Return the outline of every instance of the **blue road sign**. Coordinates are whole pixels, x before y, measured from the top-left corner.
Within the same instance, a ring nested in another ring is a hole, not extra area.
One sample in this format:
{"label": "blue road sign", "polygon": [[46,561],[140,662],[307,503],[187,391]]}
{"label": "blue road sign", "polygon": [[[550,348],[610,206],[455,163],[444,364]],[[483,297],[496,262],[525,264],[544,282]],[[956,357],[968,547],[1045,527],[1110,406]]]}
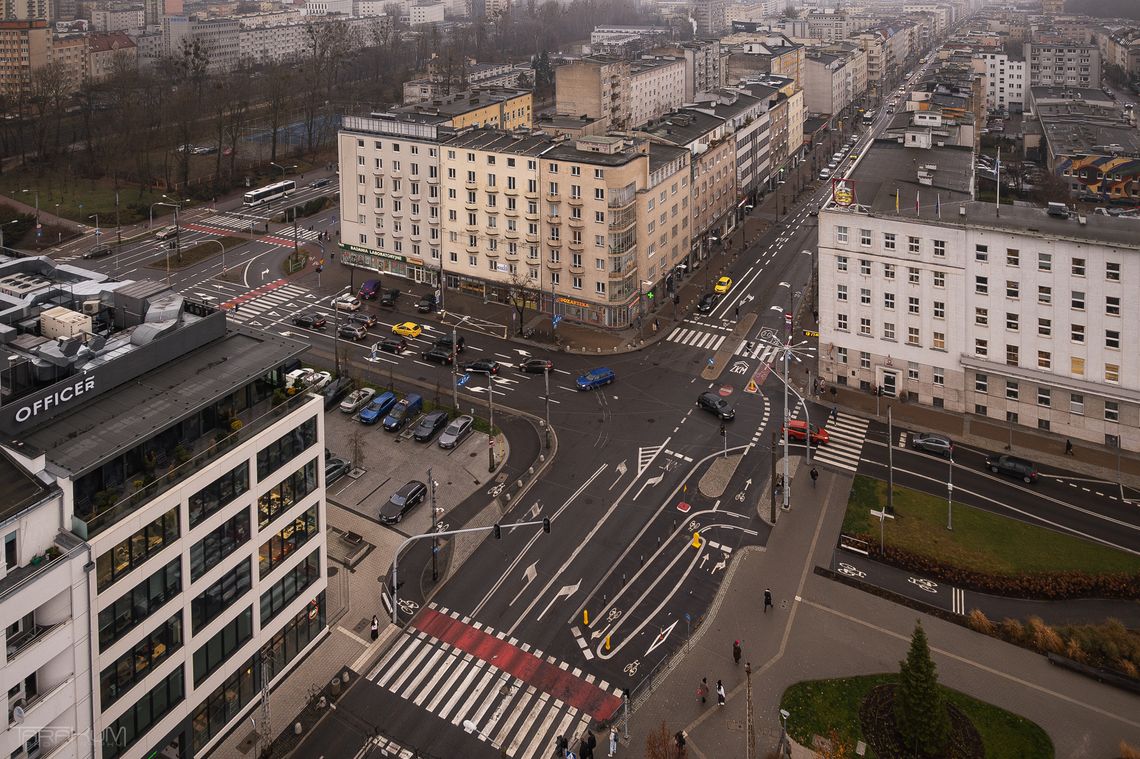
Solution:
{"label": "blue road sign", "polygon": [[715,359],[713,357],[709,357],[707,360],[707,366],[711,368],[712,367],[713,367],[715,363]]}
{"label": "blue road sign", "polygon": [[457,385],[461,387],[465,386],[470,380],[470,375],[465,373],[466,374],[460,375],[457,379]]}
{"label": "blue road sign", "polygon": [[562,315],[556,315],[558,314],[552,316],[552,326],[556,326],[562,321],[563,317]]}

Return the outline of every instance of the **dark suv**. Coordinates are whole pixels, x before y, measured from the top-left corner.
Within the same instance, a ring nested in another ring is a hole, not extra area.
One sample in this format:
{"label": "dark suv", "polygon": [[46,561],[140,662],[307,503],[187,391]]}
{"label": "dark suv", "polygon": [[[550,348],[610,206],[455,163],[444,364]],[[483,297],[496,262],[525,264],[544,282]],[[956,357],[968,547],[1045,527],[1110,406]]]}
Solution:
{"label": "dark suv", "polygon": [[1029,484],[1035,483],[1039,478],[1039,474],[1035,464],[1027,460],[1004,454],[1000,455],[995,454],[987,457],[985,463],[986,467],[993,473],[1018,478]]}
{"label": "dark suv", "polygon": [[734,410],[727,400],[721,397],[716,392],[704,392],[697,398],[697,406],[717,416],[723,420],[730,420],[734,418],[735,414]]}
{"label": "dark suv", "polygon": [[[448,351],[453,348],[452,334],[444,334],[435,341],[435,347]],[[456,352],[461,353],[465,351],[465,337],[458,334],[455,346]]]}

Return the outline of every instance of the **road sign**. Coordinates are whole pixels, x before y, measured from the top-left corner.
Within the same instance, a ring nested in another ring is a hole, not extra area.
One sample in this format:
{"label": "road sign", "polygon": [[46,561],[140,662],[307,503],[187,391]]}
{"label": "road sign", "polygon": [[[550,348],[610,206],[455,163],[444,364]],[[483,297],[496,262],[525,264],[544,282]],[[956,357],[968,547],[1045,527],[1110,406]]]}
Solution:
{"label": "road sign", "polygon": [[683,513],[687,513],[690,510],[691,506],[688,502],[678,502],[677,509]]}
{"label": "road sign", "polygon": [[462,374],[457,379],[457,385],[461,387],[465,386],[469,382],[470,378],[470,374]]}
{"label": "road sign", "polygon": [[755,379],[750,379],[745,388],[744,389],[744,393],[755,394],[758,392],[758,387]]}
{"label": "road sign", "polygon": [[707,360],[707,366],[711,368],[715,365],[715,361],[713,357],[709,357]]}
{"label": "road sign", "polygon": [[552,326],[555,327],[563,320],[563,316],[559,314],[552,315]]}

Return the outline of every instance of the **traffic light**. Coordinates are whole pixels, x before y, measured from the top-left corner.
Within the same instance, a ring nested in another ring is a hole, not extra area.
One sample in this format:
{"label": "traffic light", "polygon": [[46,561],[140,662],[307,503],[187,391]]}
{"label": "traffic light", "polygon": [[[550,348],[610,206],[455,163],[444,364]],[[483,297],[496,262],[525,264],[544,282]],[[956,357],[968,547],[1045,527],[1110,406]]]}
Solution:
{"label": "traffic light", "polygon": [[720,425],[719,430],[720,434],[722,437],[726,435],[726,427],[723,421]]}
{"label": "traffic light", "polygon": [[497,523],[493,525],[493,534],[495,539],[501,539],[501,526]]}
{"label": "traffic light", "polygon": [[544,517],[542,521],[543,527],[543,531],[546,533],[550,533],[550,521],[549,517]]}
{"label": "traffic light", "polygon": [[674,303],[674,304],[679,305],[680,301],[680,297],[679,293],[675,293],[673,297]]}

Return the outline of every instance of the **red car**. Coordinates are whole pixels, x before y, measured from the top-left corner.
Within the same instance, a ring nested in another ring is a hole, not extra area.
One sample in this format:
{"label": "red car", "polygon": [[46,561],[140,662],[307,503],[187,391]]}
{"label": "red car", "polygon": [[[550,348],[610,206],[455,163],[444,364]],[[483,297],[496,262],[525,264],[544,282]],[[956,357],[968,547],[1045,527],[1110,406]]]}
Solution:
{"label": "red car", "polygon": [[[800,442],[804,441],[806,437],[807,423],[802,420],[793,420],[789,422],[787,432],[789,440]],[[811,425],[811,440],[812,444],[817,446],[827,444],[829,440],[829,434],[825,428],[821,428],[815,425]],[[783,427],[781,427],[780,434],[782,438],[784,432]]]}

